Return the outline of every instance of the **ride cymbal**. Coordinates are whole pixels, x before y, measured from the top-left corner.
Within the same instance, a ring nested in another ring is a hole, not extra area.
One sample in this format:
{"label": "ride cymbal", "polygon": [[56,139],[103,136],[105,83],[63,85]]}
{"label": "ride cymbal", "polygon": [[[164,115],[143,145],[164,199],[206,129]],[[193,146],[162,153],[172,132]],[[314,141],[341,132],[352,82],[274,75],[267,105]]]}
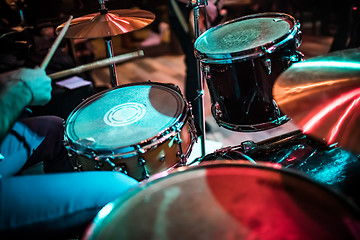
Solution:
{"label": "ride cymbal", "polygon": [[273,92],[275,99],[279,105],[280,109],[286,114],[302,129],[303,133],[307,134],[316,138],[324,140],[328,145],[337,144],[345,149],[352,151],[356,153],[360,153],[360,118],[359,114],[360,104],[360,49],[349,49],[331,53],[293,64],[290,68],[283,72],[276,81]]}
{"label": "ride cymbal", "polygon": [[[149,11],[133,9],[123,9],[119,10],[113,10],[103,14],[101,13],[95,13],[83,16],[72,20],[71,24],[68,30],[65,35],[66,38],[97,38],[110,37],[126,33],[143,28],[152,23],[155,18],[155,15]],[[64,25],[64,24],[57,27],[56,32],[60,32]]]}

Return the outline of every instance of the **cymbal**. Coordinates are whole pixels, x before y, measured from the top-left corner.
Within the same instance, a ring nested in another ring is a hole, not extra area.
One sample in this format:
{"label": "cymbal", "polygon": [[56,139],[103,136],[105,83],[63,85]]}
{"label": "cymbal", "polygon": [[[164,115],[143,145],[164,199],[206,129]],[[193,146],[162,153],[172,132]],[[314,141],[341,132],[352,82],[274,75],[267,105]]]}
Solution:
{"label": "cymbal", "polygon": [[304,133],[324,141],[329,145],[335,144],[355,153],[360,153],[360,61],[360,49],[349,49],[330,53],[325,55],[312,58],[308,60],[294,64],[280,75],[275,83],[273,92],[274,98],[277,102],[281,111],[288,115],[301,128]]}
{"label": "cymbal", "polygon": [[[152,23],[156,16],[152,13],[144,10],[130,9],[122,9],[120,10],[111,10],[104,14],[99,13],[95,13],[87,15],[77,18],[73,19],[69,28],[65,35],[66,38],[98,38],[109,37],[118,35],[126,33],[143,28]],[[60,32],[64,25],[64,24],[57,27],[56,32]]]}

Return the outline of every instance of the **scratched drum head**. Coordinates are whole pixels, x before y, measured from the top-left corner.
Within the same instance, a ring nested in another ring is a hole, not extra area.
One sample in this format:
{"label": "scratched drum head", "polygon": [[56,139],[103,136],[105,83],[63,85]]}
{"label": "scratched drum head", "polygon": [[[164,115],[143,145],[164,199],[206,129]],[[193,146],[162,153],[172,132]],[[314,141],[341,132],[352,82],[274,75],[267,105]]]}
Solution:
{"label": "scratched drum head", "polygon": [[274,51],[278,44],[290,37],[294,37],[298,29],[294,18],[289,15],[277,13],[265,13],[263,14],[250,15],[226,22],[208,30],[200,36],[195,43],[195,53],[199,58],[222,59],[228,59],[234,57],[248,57],[248,54],[263,55],[266,48],[270,52]]}
{"label": "scratched drum head", "polygon": [[175,124],[181,124],[180,120],[184,118],[185,103],[180,92],[174,90],[174,89],[162,84],[147,83],[137,84],[120,86],[93,96],[77,107],[69,117],[66,123],[65,132],[66,137],[73,147],[78,149],[87,148],[95,151],[120,149],[126,147],[144,143],[155,139]]}
{"label": "scratched drum head", "polygon": [[269,165],[249,164],[238,161],[216,162],[190,167],[181,168],[165,177],[150,181],[127,195],[109,204],[102,209],[88,229],[85,235],[85,239],[158,239],[260,239],[264,240],[283,239],[359,239],[359,227],[360,221],[357,209],[346,200],[331,190],[303,176],[291,171],[279,169],[279,165]]}

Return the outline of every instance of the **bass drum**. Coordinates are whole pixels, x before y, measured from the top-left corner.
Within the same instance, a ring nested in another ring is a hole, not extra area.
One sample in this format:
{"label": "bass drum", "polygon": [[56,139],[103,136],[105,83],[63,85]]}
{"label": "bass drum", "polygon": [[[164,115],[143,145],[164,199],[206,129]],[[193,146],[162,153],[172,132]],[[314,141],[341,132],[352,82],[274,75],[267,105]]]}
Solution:
{"label": "bass drum", "polygon": [[302,60],[302,54],[295,50],[301,45],[301,37],[300,26],[292,16],[279,13],[266,13],[242,17],[222,24],[210,29],[201,35],[195,42],[195,54],[201,61],[203,75],[206,79],[210,94],[212,105],[212,114],[219,125],[234,131],[258,131],[276,127],[288,121],[288,117],[281,113],[272,95],[272,89],[275,81],[280,74],[295,62]]}
{"label": "bass drum", "polygon": [[182,167],[165,177],[149,181],[126,195],[107,205],[101,210],[85,234],[85,239],[105,240],[110,239],[155,239],[159,240],[184,239],[258,239],[266,240],[281,239],[301,240],[310,239],[360,239],[360,225],[359,210],[330,189],[294,172],[282,169],[277,165],[250,164],[238,161],[234,162],[214,162],[192,167]]}
{"label": "bass drum", "polygon": [[66,121],[65,130],[65,139],[70,154],[78,169],[83,171],[100,170],[110,170],[122,172],[140,181],[156,173],[162,172],[184,164],[191,152],[192,146],[196,138],[196,133],[191,112],[179,89],[175,86],[149,82],[124,85],[99,93],[86,100],[75,109]]}

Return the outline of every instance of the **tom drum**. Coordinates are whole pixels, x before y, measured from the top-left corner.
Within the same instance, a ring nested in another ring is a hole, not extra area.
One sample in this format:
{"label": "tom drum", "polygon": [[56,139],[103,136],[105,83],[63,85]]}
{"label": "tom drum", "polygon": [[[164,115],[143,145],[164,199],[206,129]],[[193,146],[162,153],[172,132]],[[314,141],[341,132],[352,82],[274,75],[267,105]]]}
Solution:
{"label": "tom drum", "polygon": [[259,131],[275,127],[287,122],[289,118],[281,113],[272,95],[272,88],[277,77],[293,63],[302,60],[302,54],[296,50],[301,44],[300,24],[290,15],[278,13],[264,13],[243,17],[221,24],[206,31],[195,41],[195,55],[200,59],[203,75],[207,82],[211,99],[213,116],[220,126],[236,131]]}

